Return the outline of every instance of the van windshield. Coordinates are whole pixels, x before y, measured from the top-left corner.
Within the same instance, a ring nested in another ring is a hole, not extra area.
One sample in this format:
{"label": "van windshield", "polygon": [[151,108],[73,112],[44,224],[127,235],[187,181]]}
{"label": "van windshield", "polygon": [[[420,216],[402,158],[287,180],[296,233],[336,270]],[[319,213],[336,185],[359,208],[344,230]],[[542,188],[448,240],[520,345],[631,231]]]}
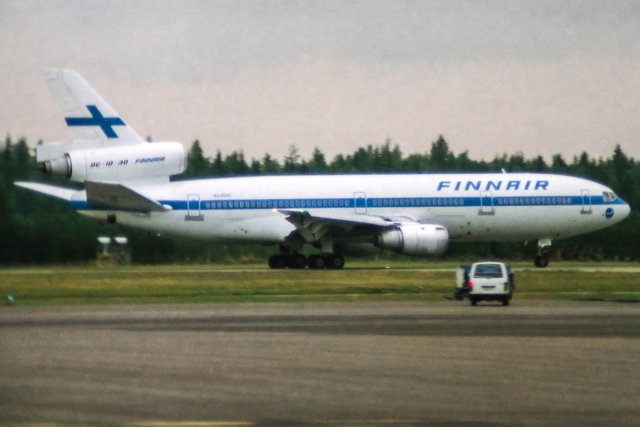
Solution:
{"label": "van windshield", "polygon": [[500,264],[482,264],[478,265],[477,264],[474,274],[475,277],[493,278],[497,278],[502,277],[502,270]]}

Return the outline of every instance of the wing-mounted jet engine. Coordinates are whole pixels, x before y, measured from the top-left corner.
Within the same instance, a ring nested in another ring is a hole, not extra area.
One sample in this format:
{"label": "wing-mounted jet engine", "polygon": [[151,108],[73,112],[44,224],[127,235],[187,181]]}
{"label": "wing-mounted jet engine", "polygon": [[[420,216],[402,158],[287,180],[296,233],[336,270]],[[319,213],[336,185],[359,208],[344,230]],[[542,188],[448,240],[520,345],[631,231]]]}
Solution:
{"label": "wing-mounted jet engine", "polygon": [[377,237],[377,244],[380,248],[391,250],[408,255],[425,256],[440,255],[444,253],[448,245],[448,231],[443,225],[433,224],[407,223],[381,232]]}

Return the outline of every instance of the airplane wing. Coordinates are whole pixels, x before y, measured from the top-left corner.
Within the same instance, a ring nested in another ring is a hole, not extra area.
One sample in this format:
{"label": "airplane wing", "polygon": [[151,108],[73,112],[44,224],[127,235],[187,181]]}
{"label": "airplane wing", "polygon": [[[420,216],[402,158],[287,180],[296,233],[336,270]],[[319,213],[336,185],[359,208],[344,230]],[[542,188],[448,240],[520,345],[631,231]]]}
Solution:
{"label": "airplane wing", "polygon": [[287,215],[287,220],[296,226],[302,237],[309,241],[317,241],[332,229],[337,228],[345,232],[353,232],[359,229],[378,229],[390,227],[402,223],[416,223],[417,221],[408,217],[386,217],[361,214],[319,215],[310,213],[309,211],[301,210],[279,209],[278,212]]}
{"label": "airplane wing", "polygon": [[87,181],[85,188],[89,204],[106,208],[117,210],[136,212],[161,212],[170,210],[171,209],[121,184]]}

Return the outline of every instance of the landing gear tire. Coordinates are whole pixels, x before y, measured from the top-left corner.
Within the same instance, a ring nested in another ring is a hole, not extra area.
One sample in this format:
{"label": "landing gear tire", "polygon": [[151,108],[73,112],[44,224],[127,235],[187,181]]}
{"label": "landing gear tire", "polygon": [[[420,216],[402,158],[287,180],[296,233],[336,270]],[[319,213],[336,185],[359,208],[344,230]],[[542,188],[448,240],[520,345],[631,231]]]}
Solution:
{"label": "landing gear tire", "polygon": [[288,265],[288,256],[286,255],[281,254],[277,254],[270,257],[269,256],[268,264],[271,269],[283,269],[287,267]]}
{"label": "landing gear tire", "polygon": [[476,306],[478,301],[474,297],[470,297],[470,302],[472,306]]}
{"label": "landing gear tire", "polygon": [[268,264],[271,269],[283,269],[287,268],[292,269],[303,269],[307,266],[311,269],[343,269],[345,262],[342,256],[335,254],[312,255],[308,258],[301,254],[296,253],[292,254],[277,254],[269,257]]}
{"label": "landing gear tire", "polygon": [[534,259],[534,265],[539,268],[543,268],[547,267],[549,263],[549,259],[545,256],[541,255],[536,255]]}
{"label": "landing gear tire", "polygon": [[326,258],[321,255],[311,255],[308,259],[308,265],[310,269],[322,269],[326,268],[326,264],[327,264],[325,259]]}
{"label": "landing gear tire", "polygon": [[331,269],[341,269],[343,268],[345,263],[343,257],[339,255],[335,254],[328,254],[330,255],[326,255],[326,268]]}
{"label": "landing gear tire", "polygon": [[508,306],[510,303],[510,299],[506,298],[502,300],[502,305],[504,306]]}
{"label": "landing gear tire", "polygon": [[307,263],[307,259],[304,255],[300,254],[293,254],[288,257],[288,267],[291,269],[303,269],[306,267]]}

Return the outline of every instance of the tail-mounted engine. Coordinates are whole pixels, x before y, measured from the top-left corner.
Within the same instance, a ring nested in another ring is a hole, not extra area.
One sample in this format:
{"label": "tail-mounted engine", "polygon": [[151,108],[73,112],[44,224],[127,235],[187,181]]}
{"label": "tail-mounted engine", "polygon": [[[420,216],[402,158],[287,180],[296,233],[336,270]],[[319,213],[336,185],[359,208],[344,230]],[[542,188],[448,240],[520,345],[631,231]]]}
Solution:
{"label": "tail-mounted engine", "polygon": [[101,181],[120,182],[130,180],[141,180],[163,178],[182,173],[187,167],[187,156],[183,144],[172,142],[149,143],[112,147],[104,147],[70,150],[53,157],[41,161],[41,166],[45,174],[66,176],[69,180],[81,182],[88,181]]}

